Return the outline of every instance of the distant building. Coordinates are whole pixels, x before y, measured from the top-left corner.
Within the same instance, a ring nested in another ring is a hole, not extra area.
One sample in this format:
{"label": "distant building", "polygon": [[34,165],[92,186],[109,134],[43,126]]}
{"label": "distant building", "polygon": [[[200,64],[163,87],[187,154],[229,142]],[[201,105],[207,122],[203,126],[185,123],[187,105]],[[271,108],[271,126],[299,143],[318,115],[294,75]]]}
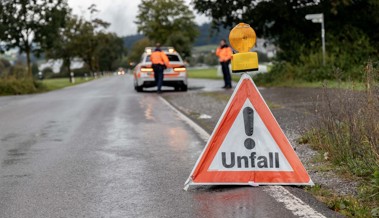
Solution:
{"label": "distant building", "polygon": [[[63,60],[56,60],[50,59],[44,63],[39,65],[39,70],[41,71],[46,68],[50,68],[52,69],[54,73],[59,73],[62,65],[63,64]],[[83,67],[85,63],[78,58],[76,59],[74,59],[71,63],[71,69],[79,69]]]}
{"label": "distant building", "polygon": [[256,42],[256,47],[255,45],[254,50],[258,51],[267,55],[268,58],[271,58],[275,56],[276,54],[276,48],[273,44],[268,41],[267,40],[258,38]]}

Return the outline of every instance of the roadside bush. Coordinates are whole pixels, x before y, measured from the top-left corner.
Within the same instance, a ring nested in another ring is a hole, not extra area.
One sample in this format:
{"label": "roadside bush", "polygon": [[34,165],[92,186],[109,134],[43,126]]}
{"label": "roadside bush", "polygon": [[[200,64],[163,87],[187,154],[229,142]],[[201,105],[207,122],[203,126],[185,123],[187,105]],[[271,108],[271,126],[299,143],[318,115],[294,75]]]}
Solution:
{"label": "roadside bush", "polygon": [[6,76],[11,77],[18,79],[21,79],[27,77],[27,67],[24,65],[20,64],[16,64],[16,65],[11,66],[8,71],[8,75]]}
{"label": "roadside bush", "polygon": [[375,49],[372,47],[368,37],[362,31],[350,26],[346,26],[341,33],[335,35],[331,34],[327,35],[326,44],[327,42],[325,61],[326,65],[323,65],[322,54],[320,50],[321,46],[319,42],[312,43],[312,48],[302,48],[301,53],[296,62],[276,62],[270,72],[266,74],[262,74],[256,77],[255,80],[258,84],[265,85],[276,85],[288,80],[293,81],[304,81],[309,82],[329,80],[337,80],[348,81],[346,80],[363,81],[365,76],[361,69],[365,66],[363,63],[369,59],[377,57],[375,53]]}
{"label": "roadside bush", "polygon": [[299,73],[297,68],[293,65],[288,62],[278,62],[273,65],[273,66],[269,73],[262,74],[258,74],[254,77],[254,81],[259,85],[275,85],[279,84],[284,81],[291,81],[298,80],[296,77]]}
{"label": "roadside bush", "polygon": [[315,128],[309,132],[307,141],[316,149],[321,151],[325,157],[345,173],[362,178],[363,183],[360,189],[360,200],[367,206],[372,209],[371,214],[379,214],[379,89],[377,79],[379,76],[379,68],[370,62],[364,69],[366,87],[365,91],[330,89],[325,88],[325,93],[320,98],[317,104],[316,111],[318,119],[316,119]]}
{"label": "roadside bush", "polygon": [[320,102],[317,108],[318,117],[317,128],[313,133],[312,142],[317,148],[329,153],[330,158],[335,164],[348,167],[356,176],[371,176],[379,167],[379,88],[375,79],[378,75],[379,71],[373,67],[372,63],[368,63],[365,69],[366,81],[366,92],[361,92],[350,90],[329,90],[321,97]]}
{"label": "roadside bush", "polygon": [[25,65],[18,63],[15,65],[11,65],[7,60],[0,59],[0,95],[9,95],[28,94],[40,92],[46,90],[46,87],[42,83],[31,78],[27,74],[27,69]]}
{"label": "roadside bush", "polygon": [[45,88],[42,83],[35,81],[31,79],[24,79],[9,78],[5,79],[0,79],[0,95],[10,95],[27,94],[36,93],[44,90]]}
{"label": "roadside bush", "polygon": [[8,69],[10,68],[11,64],[9,61],[3,58],[0,58],[0,77],[3,77],[7,75],[8,73]]}
{"label": "roadside bush", "polygon": [[51,78],[54,74],[54,73],[51,67],[47,67],[42,70],[42,71],[44,79],[46,79]]}

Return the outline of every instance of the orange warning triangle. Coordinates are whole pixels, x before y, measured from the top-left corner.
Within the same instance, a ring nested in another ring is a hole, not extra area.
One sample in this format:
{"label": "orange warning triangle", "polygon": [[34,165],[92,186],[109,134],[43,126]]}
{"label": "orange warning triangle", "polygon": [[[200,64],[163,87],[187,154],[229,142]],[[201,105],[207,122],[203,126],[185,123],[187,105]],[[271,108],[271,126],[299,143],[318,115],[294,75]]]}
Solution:
{"label": "orange warning triangle", "polygon": [[249,185],[314,185],[297,155],[249,75],[244,74],[241,78],[232,95],[223,113],[187,181],[185,185],[212,185],[216,184]]}

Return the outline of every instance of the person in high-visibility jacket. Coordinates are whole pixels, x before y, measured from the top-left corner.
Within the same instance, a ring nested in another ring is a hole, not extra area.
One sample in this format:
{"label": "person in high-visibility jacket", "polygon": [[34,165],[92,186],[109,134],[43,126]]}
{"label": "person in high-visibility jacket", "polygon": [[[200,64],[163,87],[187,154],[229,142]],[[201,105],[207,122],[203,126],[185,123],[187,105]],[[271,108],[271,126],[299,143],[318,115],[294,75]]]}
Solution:
{"label": "person in high-visibility jacket", "polygon": [[160,93],[161,93],[161,88],[163,84],[164,74],[164,68],[165,70],[168,66],[169,68],[169,60],[167,56],[160,48],[160,44],[158,43],[157,42],[156,48],[152,54],[150,55],[150,59],[152,63],[152,67],[154,72],[155,81],[157,85],[157,92]]}
{"label": "person in high-visibility jacket", "polygon": [[229,89],[232,88],[231,77],[229,67],[230,61],[231,63],[232,54],[233,54],[232,50],[227,44],[225,39],[222,39],[220,42],[219,46],[216,51],[216,55],[219,57],[219,61],[221,65],[222,70],[225,84],[223,88]]}

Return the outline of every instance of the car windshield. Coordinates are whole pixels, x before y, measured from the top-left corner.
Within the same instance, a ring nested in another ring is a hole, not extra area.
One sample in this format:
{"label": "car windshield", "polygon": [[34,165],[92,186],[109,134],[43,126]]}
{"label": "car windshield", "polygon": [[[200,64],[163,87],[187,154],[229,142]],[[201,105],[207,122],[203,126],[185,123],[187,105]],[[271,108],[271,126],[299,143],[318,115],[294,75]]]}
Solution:
{"label": "car windshield", "polygon": [[[166,54],[170,62],[179,62],[180,60],[178,55],[172,54]],[[151,62],[150,57],[150,55],[147,55],[145,61],[147,62]]]}

